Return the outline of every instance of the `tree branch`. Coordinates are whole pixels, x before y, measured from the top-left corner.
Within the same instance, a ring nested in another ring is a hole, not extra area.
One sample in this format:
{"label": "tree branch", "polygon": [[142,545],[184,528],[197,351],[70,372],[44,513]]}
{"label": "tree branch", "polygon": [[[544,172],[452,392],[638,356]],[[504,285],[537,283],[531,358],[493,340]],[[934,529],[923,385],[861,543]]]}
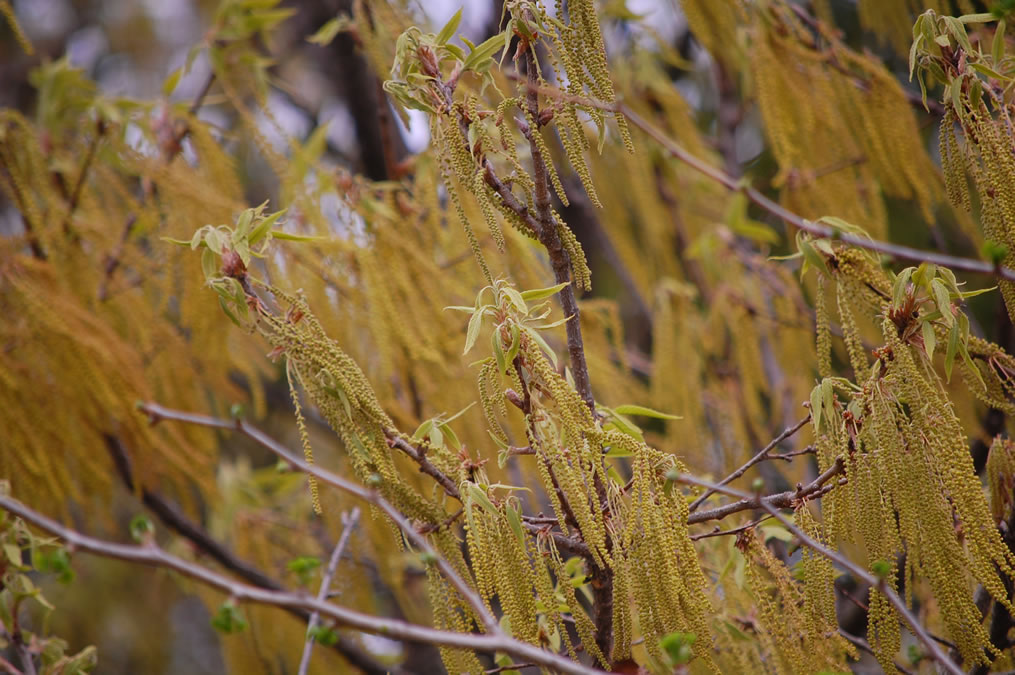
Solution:
{"label": "tree branch", "polygon": [[559,293],[564,316],[569,317],[565,324],[569,356],[576,389],[594,415],[595,407],[584,349],[580,321],[580,314],[573,285],[571,281],[571,262],[560,238],[553,215],[550,199],[550,184],[548,171],[540,146],[534,135],[539,133],[538,122],[540,117],[539,100],[539,66],[531,47],[522,51],[526,72],[528,90],[526,98],[527,113],[533,124],[526,130],[534,169],[534,201],[540,228],[537,232],[541,242],[548,252],[557,284],[568,283]]}
{"label": "tree branch", "polygon": [[[798,485],[796,489],[766,496],[756,495],[747,496],[735,502],[709,510],[693,513],[688,518],[688,524],[694,524],[711,520],[719,520],[734,513],[750,509],[791,508],[801,499],[814,499],[822,496],[838,485],[845,484],[847,479],[843,478],[831,485],[824,484],[844,471],[844,461],[838,457],[836,462],[827,470],[806,486]],[[703,487],[712,487],[712,491],[733,494],[721,485],[708,484]]]}
{"label": "tree branch", "polygon": [[[502,651],[521,661],[532,662],[549,669],[570,675],[588,675],[601,672],[530,644],[513,639],[498,629],[487,634],[459,633],[436,629],[389,618],[373,616],[320,600],[307,594],[263,589],[234,581],[224,576],[166,552],[154,545],[137,546],[120,544],[90,537],[66,527],[7,496],[0,496],[0,508],[65,541],[69,548],[124,561],[168,569],[225,593],[237,600],[314,612],[339,624],[365,632],[407,641],[442,645],[486,652]],[[338,484],[347,482],[323,470],[316,476],[329,483],[332,477]],[[282,457],[302,469],[311,468],[299,459],[286,453]],[[364,493],[363,498],[380,507],[383,501]],[[353,494],[370,492],[359,487]]]}
{"label": "tree branch", "polygon": [[751,202],[771,215],[817,237],[838,240],[853,246],[885,255],[899,260],[915,262],[927,262],[961,271],[992,276],[1009,281],[1015,281],[1015,270],[988,262],[917,249],[884,241],[870,239],[803,218],[767,197],[756,189],[745,184],[690,153],[622,102],[604,102],[589,98],[575,96],[551,87],[539,86],[537,91],[561,100],[570,100],[605,111],[623,113],[631,124],[639,128],[671,156],[682,161],[696,171],[732,191],[743,193]]}
{"label": "tree branch", "polygon": [[[246,561],[241,559],[199,525],[191,520],[173,503],[157,492],[141,485],[140,494],[143,503],[166,526],[189,541],[200,551],[237,576],[258,587],[270,590],[283,591],[284,587],[277,581]],[[333,647],[345,660],[369,675],[385,675],[403,671],[381,663],[353,640],[343,634]],[[107,434],[105,439],[114,463],[125,486],[132,491],[136,489],[128,453],[118,438]],[[309,621],[310,615],[306,610],[287,608],[290,613],[304,622]]]}
{"label": "tree branch", "polygon": [[[347,518],[343,518],[344,524],[344,529],[340,538],[334,549],[322,578],[317,598],[318,601],[325,601],[329,596],[329,589],[340,559],[360,516],[360,511],[359,507],[354,507]],[[313,632],[319,621],[319,612],[311,612],[308,622],[307,636],[298,670],[296,675],[306,675],[315,638]]]}
{"label": "tree branch", "polygon": [[[791,520],[778,511],[777,507],[765,500],[759,500],[759,507],[781,522],[784,527],[796,536],[801,543],[817,553],[825,557],[877,589],[896,610],[931,656],[944,670],[952,675],[963,675],[962,671],[947,656],[933,638],[919,622],[906,605],[905,601],[882,579],[875,576],[840,553],[826,547],[806,534]],[[679,474],[671,478],[677,482],[702,487],[746,500],[755,499],[744,492],[702,480],[687,474]],[[836,464],[841,466],[841,458]]]}
{"label": "tree branch", "polygon": [[165,408],[155,403],[142,403],[137,407],[148,415],[153,424],[161,420],[173,420],[201,426],[235,430],[247,436],[299,470],[379,508],[401,529],[411,543],[430,558],[470,607],[488,633],[495,635],[501,632],[499,623],[486,607],[481,599],[444,557],[439,555],[430,545],[425,536],[420,533],[407,518],[378,492],[362,486],[314,465],[309,464],[263,432],[240,419],[228,420]]}
{"label": "tree branch", "polygon": [[[771,450],[784,440],[795,434],[810,420],[810,413],[792,426],[787,428],[743,465],[718,483],[720,486],[725,485],[740,477],[749,469],[756,464],[767,459]],[[708,489],[689,506],[689,512],[693,513],[707,498],[714,494],[716,490]]]}

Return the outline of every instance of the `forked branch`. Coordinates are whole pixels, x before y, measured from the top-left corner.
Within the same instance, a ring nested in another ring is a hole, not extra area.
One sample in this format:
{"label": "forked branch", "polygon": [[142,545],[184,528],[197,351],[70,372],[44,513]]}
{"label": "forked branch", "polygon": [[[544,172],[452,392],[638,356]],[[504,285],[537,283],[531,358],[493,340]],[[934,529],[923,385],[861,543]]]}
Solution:
{"label": "forked branch", "polygon": [[[412,642],[435,644],[487,652],[504,652],[521,661],[534,663],[551,670],[572,675],[585,675],[601,672],[530,644],[509,637],[498,627],[487,634],[463,633],[440,630],[391,618],[373,616],[321,600],[306,593],[268,590],[237,582],[191,562],[168,553],[154,545],[126,545],[93,538],[66,527],[7,496],[0,496],[0,508],[61,539],[71,548],[109,558],[171,570],[227,594],[233,599],[317,613],[342,625],[369,633]],[[283,458],[302,469],[313,468],[287,453]],[[318,478],[327,483],[326,475],[344,481],[322,470]]]}

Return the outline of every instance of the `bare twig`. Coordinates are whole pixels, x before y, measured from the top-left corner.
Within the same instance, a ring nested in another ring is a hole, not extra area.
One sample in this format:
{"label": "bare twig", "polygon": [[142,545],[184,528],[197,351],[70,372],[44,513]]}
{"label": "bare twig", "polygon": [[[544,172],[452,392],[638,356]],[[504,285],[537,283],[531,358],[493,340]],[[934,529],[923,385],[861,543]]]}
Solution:
{"label": "bare twig", "polygon": [[9,661],[0,656],[0,668],[9,675],[24,675],[24,673],[15,666]]}
{"label": "bare twig", "polygon": [[735,192],[741,192],[754,204],[770,214],[806,232],[818,237],[838,240],[853,246],[885,255],[898,260],[917,262],[927,262],[965,272],[987,275],[1010,281],[1015,281],[1015,270],[1001,265],[929,251],[872,239],[836,229],[836,228],[806,219],[787,209],[755,189],[692,154],[622,102],[605,102],[583,97],[575,97],[552,87],[540,86],[538,91],[554,98],[578,99],[581,104],[610,112],[621,112],[635,126],[640,129],[671,156],[682,161],[697,172]]}
{"label": "bare twig", "polygon": [[[856,577],[876,588],[895,609],[934,660],[946,671],[952,675],[963,675],[961,670],[950,660],[937,643],[908,608],[905,602],[882,578],[878,578],[837,551],[828,548],[805,533],[790,519],[783,515],[775,506],[764,500],[759,500],[759,507],[778,520],[804,545],[847,570]],[[754,498],[744,492],[709,482],[687,474],[679,474],[672,479],[684,484],[708,488],[734,497],[749,500]]]}
{"label": "bare twig", "polygon": [[720,536],[732,535],[737,534],[756,527],[763,522],[771,518],[771,516],[767,515],[749,522],[741,526],[726,530],[721,530],[717,524],[712,531],[691,535],[689,538],[693,541]]}
{"label": "bare twig", "polygon": [[[141,485],[140,496],[145,506],[158,517],[162,523],[193,544],[197,550],[211,558],[227,570],[257,587],[278,591],[284,590],[282,584],[248,562],[238,557],[197,523],[191,520],[172,502],[157,492]],[[380,662],[373,657],[355,641],[344,635],[339,635],[332,649],[341,654],[344,659],[368,675],[400,674],[402,670]],[[118,438],[108,435],[106,442],[114,463],[127,489],[133,492],[136,488],[127,452]],[[299,608],[285,608],[303,622],[309,621],[309,612]]]}
{"label": "bare twig", "polygon": [[[842,478],[837,482],[826,485],[832,478],[843,472],[845,464],[839,457],[832,466],[807,485],[798,485],[796,489],[765,496],[751,495],[732,503],[705,511],[699,511],[690,515],[688,519],[688,525],[713,520],[718,520],[734,513],[750,509],[791,508],[801,499],[814,499],[822,496],[838,485],[845,484],[847,478]],[[724,486],[718,485],[713,491],[731,494],[731,492],[720,488]],[[709,483],[705,487],[713,485]]]}
{"label": "bare twig", "polygon": [[[740,477],[749,469],[756,464],[768,458],[769,454],[777,445],[797,432],[810,420],[810,413],[791,427],[787,428],[744,464],[719,482],[720,486],[725,485]],[[714,494],[716,490],[708,489],[689,506],[689,512],[693,513],[707,498]]]}
{"label": "bare twig", "polygon": [[[862,651],[876,657],[876,655],[869,643],[863,638],[852,634],[840,628],[838,631],[841,636],[855,645]],[[896,668],[905,675],[912,675],[912,671],[905,668],[896,661],[894,663]]]}
{"label": "bare twig", "polygon": [[538,666],[537,664],[530,662],[525,663],[512,663],[508,665],[486,670],[486,675],[491,675],[504,672],[510,670],[519,670],[523,668]]}
{"label": "bare twig", "polygon": [[100,141],[105,134],[106,126],[105,122],[101,119],[96,125],[96,133],[89,144],[77,178],[68,200],[68,208],[61,227],[62,231],[66,234],[72,234],[71,223],[75,212],[79,204],[85,182]]}
{"label": "bare twig", "polygon": [[[329,589],[340,559],[360,516],[360,511],[359,507],[354,507],[344,519],[344,529],[340,538],[333,551],[323,575],[317,597],[317,601],[325,601],[329,596]],[[307,635],[298,670],[296,675],[306,675],[315,638],[313,632],[319,621],[319,612],[314,611],[311,615],[308,622]]]}
{"label": "bare twig", "polygon": [[[441,630],[384,617],[373,616],[321,600],[304,593],[267,590],[241,583],[166,552],[153,544],[138,546],[120,544],[90,537],[66,527],[7,496],[0,496],[0,508],[63,540],[70,548],[114,559],[168,569],[225,593],[238,601],[247,601],[286,608],[299,608],[333,620],[338,624],[369,633],[412,642],[427,643],[487,652],[504,652],[521,661],[530,661],[548,669],[571,675],[587,675],[600,672],[566,658],[512,638],[498,628],[486,634],[462,633]],[[303,470],[311,467],[287,451],[283,458]],[[347,481],[325,471],[320,471],[317,477],[327,482],[333,477],[340,484]],[[378,502],[364,494],[363,498],[379,506]],[[359,488],[358,492],[369,493],[365,489]]]}
{"label": "bare twig", "polygon": [[432,463],[427,458],[424,452],[406,441],[393,430],[385,429],[385,433],[389,446],[400,450],[414,460],[419,466],[420,472],[431,476],[444,489],[445,493],[462,502],[459,491],[455,482]]}
{"label": "bare twig", "polygon": [[494,635],[500,632],[499,623],[486,607],[481,599],[444,557],[439,555],[430,545],[426,538],[412,524],[407,518],[378,492],[362,486],[315,465],[309,464],[263,432],[240,419],[229,420],[165,408],[155,403],[139,403],[139,409],[147,414],[153,423],[163,420],[172,420],[209,427],[235,430],[247,436],[299,470],[379,508],[401,529],[409,541],[437,565],[441,572],[467,603],[489,634]]}

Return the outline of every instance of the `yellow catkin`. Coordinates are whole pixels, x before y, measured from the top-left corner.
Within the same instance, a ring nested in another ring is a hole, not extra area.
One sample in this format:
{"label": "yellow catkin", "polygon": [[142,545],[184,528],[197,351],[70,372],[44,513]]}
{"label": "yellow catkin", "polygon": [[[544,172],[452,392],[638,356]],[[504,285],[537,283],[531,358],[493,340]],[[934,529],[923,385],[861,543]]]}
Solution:
{"label": "yellow catkin", "polygon": [[[295,385],[291,363],[287,362],[286,374],[295,416],[303,449],[305,461],[312,465],[314,461],[309,435],[303,415],[298,393]],[[308,483],[310,490],[313,510],[318,516],[322,514],[318,485],[315,476],[308,476]]]}

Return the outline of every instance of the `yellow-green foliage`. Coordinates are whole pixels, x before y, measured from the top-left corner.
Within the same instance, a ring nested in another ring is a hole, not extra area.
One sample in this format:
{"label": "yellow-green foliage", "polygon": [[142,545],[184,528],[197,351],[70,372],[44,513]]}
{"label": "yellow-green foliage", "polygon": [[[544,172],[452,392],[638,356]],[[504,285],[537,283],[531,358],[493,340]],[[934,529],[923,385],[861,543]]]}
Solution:
{"label": "yellow-green foliage", "polygon": [[[694,109],[673,85],[662,57],[640,48],[608,63],[595,3],[506,1],[504,32],[472,49],[452,40],[457,24],[433,34],[411,25],[410,3],[355,2],[352,29],[374,70],[395,69],[385,87],[397,107],[426,111],[432,145],[389,180],[376,183],[324,162],[325,129],[273,146],[263,124],[279,127],[265,104],[271,73],[258,41],[287,15],[268,3],[225,1],[210,48],[216,102],[234,126],[220,130],[179,109],[103,98],[81,74],[60,61],[35,71],[40,99],[36,118],[0,111],[0,188],[20,214],[25,232],[0,242],[0,427],[4,434],[0,468],[19,498],[60,516],[86,509],[120,480],[106,446],[121,444],[132,460],[136,487],[168,492],[190,506],[197,493],[211,533],[264,570],[283,570],[295,551],[319,552],[318,538],[337,535],[349,497],[223,452],[214,436],[178,424],[151,426],[132,411],[138,398],[193,411],[223,412],[237,398],[251,398],[255,417],[266,412],[261,384],[279,382],[297,409],[287,444],[377,490],[420,528],[517,639],[609,666],[630,658],[653,672],[673,672],[664,637],[691,634],[691,672],[845,672],[856,654],[835,630],[834,566],[808,549],[792,572],[765,543],[793,535],[769,524],[743,530],[738,554],[730,537],[698,538],[716,523],[689,526],[691,495],[672,479],[687,470],[720,478],[809,411],[812,419],[794,447],[812,444],[816,467],[803,455],[777,467],[791,485],[843,465],[818,501],[795,501],[796,523],[808,536],[845,552],[898,588],[931,629],[950,638],[967,665],[997,656],[972,597],[979,584],[1003,607],[1015,563],[996,527],[1011,511],[1008,443],[996,442],[988,459],[989,507],[966,447],[977,402],[1015,413],[1015,358],[972,333],[963,302],[968,295],[949,270],[929,264],[893,272],[891,263],[837,240],[798,237],[805,269],[768,259],[788,239],[737,195],[665,154],[651,138],[628,130],[617,99],[712,167],[727,166]],[[929,157],[906,91],[880,62],[794,12],[790,2],[683,2],[691,29],[759,111],[781,203],[808,218],[827,216],[843,232],[889,237],[887,198],[909,201],[929,224],[947,198],[979,219],[999,261],[1009,265],[1015,248],[1015,177],[1008,112],[973,68],[945,70],[942,52],[925,41],[916,56],[927,80],[952,78],[940,132],[944,179]],[[459,632],[480,626],[465,600],[380,512],[370,512],[357,526],[354,560],[342,560],[339,603]],[[234,672],[259,672],[268,653],[295,660],[305,628],[295,620],[277,628],[270,610],[249,610],[250,633],[226,639],[227,664]],[[895,611],[875,588],[870,595],[870,642],[885,671],[894,669],[904,635]],[[231,144],[260,159],[277,189],[276,214],[247,208],[245,175]],[[596,406],[592,411],[576,388],[564,329],[580,320]],[[860,3],[860,19],[880,36],[897,43],[907,3]],[[581,211],[607,264],[587,259],[572,224],[540,196]],[[612,584],[612,652],[600,648],[593,599],[607,576]],[[532,114],[527,83],[512,77],[507,44],[538,63],[538,116]],[[441,650],[449,672],[480,672],[489,664],[464,649]],[[580,296],[591,289],[596,268],[596,296],[579,300],[580,317],[561,316],[555,297],[566,287]],[[566,253],[566,281],[547,262],[546,240]],[[420,455],[448,481],[436,484],[401,447]],[[929,14],[930,41],[954,28]],[[966,59],[1003,72],[1010,57]],[[127,127],[138,129],[154,151],[127,142]],[[746,511],[721,522],[724,530],[748,523]],[[192,241],[198,255],[162,239]],[[213,609],[223,598],[200,591]],[[391,603],[372,590],[391,588]]]}
{"label": "yellow-green foliage", "polygon": [[[690,27],[705,44],[726,55],[726,68],[749,69],[752,89],[764,122],[764,130],[779,169],[773,185],[779,187],[782,203],[806,218],[834,215],[853,222],[862,222],[870,234],[882,238],[887,232],[886,196],[915,201],[927,222],[932,221],[940,190],[940,178],[922,142],[912,106],[893,74],[878,61],[846,46],[831,28],[823,27],[816,33],[781,0],[752,3],[688,1]],[[906,3],[875,3],[882,7],[896,7]],[[732,42],[738,45],[735,51],[724,46]]]}

